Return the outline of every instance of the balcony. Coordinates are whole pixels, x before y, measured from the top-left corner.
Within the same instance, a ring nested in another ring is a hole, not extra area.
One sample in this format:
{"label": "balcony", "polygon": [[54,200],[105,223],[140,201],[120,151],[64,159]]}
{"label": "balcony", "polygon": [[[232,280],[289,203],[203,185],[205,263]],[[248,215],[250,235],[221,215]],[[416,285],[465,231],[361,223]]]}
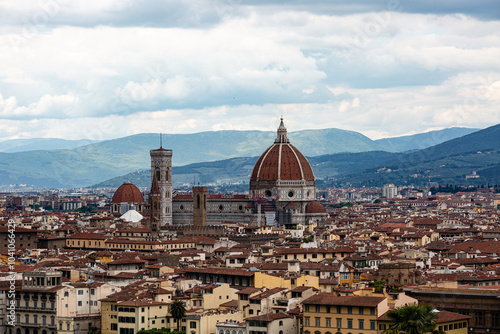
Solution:
{"label": "balcony", "polygon": [[57,309],[53,308],[42,308],[38,307],[36,308],[31,306],[25,307],[27,306],[16,306],[16,310],[25,311],[32,311],[38,313],[55,313]]}
{"label": "balcony", "polygon": [[31,327],[39,329],[47,328],[54,329],[57,327],[55,323],[53,324],[33,323],[35,322],[19,322],[18,325],[25,327]]}

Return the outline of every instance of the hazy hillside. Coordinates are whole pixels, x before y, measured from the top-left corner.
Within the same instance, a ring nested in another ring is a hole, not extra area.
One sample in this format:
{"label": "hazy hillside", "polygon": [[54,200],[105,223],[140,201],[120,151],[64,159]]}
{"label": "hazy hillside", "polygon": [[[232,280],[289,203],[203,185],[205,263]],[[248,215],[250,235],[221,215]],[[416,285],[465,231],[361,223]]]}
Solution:
{"label": "hazy hillside", "polygon": [[68,149],[72,149],[86,145],[93,144],[99,141],[83,139],[79,140],[68,140],[56,138],[34,138],[32,139],[19,139],[0,141],[0,152],[9,153],[21,152],[37,150],[45,150]]}
{"label": "hazy hillside", "polygon": [[[193,164],[173,168],[173,175],[174,187],[180,187],[186,184],[191,184],[195,183],[208,184],[239,183],[248,184],[253,167],[256,162],[258,157],[250,158],[236,158],[218,161]],[[369,168],[389,160],[393,160],[401,154],[376,151],[378,152],[346,153],[327,155],[315,157],[307,157],[317,178],[334,177]],[[124,175],[96,184],[94,187],[112,187],[116,188],[125,182],[131,182],[140,187],[150,188],[150,170],[145,171],[135,172]]]}
{"label": "hazy hillside", "polygon": [[[72,150],[35,151],[11,153],[0,153],[0,184],[32,184],[37,187],[67,187],[86,186],[134,171],[150,168],[149,150],[159,147],[159,134],[140,134],[79,147]],[[218,131],[193,134],[163,135],[163,147],[174,149],[173,164],[177,166],[206,161],[216,161],[236,157],[259,155],[274,142],[275,132],[249,131]],[[365,150],[371,150],[379,146],[370,139],[356,132],[333,129],[315,130],[290,133],[290,137],[295,146],[305,153],[312,152],[313,155],[334,152],[338,150],[359,152]]]}
{"label": "hazy hillside", "polygon": [[[500,128],[500,124],[459,138],[454,139],[429,148],[402,155],[397,159],[379,165],[375,168],[358,173],[354,173],[342,179],[343,181],[359,185],[377,185],[389,182],[400,184],[423,184],[429,180],[440,183],[481,184],[500,184]],[[466,180],[465,176],[474,171],[478,172],[479,178]]]}
{"label": "hazy hillside", "polygon": [[[26,184],[38,187],[72,187],[87,186],[129,173],[150,168],[149,150],[159,147],[159,134],[140,134],[96,143],[69,150],[43,150],[12,153],[0,153],[0,185],[19,184]],[[248,131],[219,131],[191,134],[167,134],[163,136],[163,147],[173,149],[173,163],[176,167],[205,162],[216,161],[206,169],[198,169],[194,172],[179,172],[179,182],[190,183],[196,175],[207,178],[205,182],[248,182],[245,174],[239,179],[240,172],[228,167],[214,166],[223,161],[235,158],[236,168],[247,159],[242,157],[257,157],[275,140],[276,132]],[[377,152],[363,158],[370,161],[364,161],[355,155],[336,155],[334,163],[328,158],[314,167],[318,177],[334,177],[358,171],[387,161],[388,157],[385,153],[381,153],[381,144],[373,141],[357,132],[334,129],[295,131],[288,134],[292,143],[308,157],[344,153]],[[455,152],[461,147],[471,150],[475,147],[483,148],[498,145],[498,133],[494,131],[482,141],[481,137],[493,130],[486,129],[480,131],[484,135],[470,134],[465,141],[451,144],[444,143],[416,153],[418,155],[404,155],[416,163],[421,156],[433,159],[431,154]],[[393,165],[406,164],[404,159],[390,163]],[[250,174],[251,165],[244,170]],[[314,159],[310,158],[312,165],[316,164]],[[223,173],[224,167],[230,171]],[[440,136],[434,133],[435,139]],[[415,139],[414,143],[421,142]]]}
{"label": "hazy hillside", "polygon": [[434,146],[444,142],[450,140],[464,136],[480,130],[480,129],[457,127],[450,128],[412,135],[375,140],[376,143],[380,144],[385,151],[392,152],[403,152],[421,149]]}

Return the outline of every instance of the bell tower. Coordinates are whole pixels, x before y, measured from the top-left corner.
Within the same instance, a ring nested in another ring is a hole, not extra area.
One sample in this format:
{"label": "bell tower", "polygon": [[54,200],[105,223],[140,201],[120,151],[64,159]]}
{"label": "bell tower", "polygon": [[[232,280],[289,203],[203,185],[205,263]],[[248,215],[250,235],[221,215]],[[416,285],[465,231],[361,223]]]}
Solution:
{"label": "bell tower", "polygon": [[150,151],[151,161],[151,180],[156,179],[159,191],[159,200],[160,204],[159,213],[160,225],[172,225],[172,154],[172,150],[161,148]]}
{"label": "bell tower", "polygon": [[193,225],[199,227],[203,226],[207,226],[207,200],[208,188],[203,186],[197,186],[199,187],[193,186]]}
{"label": "bell tower", "polygon": [[154,240],[158,238],[159,232],[160,223],[161,203],[161,195],[157,179],[155,174],[153,174],[152,185],[151,184],[150,197],[149,195],[150,201],[150,222],[151,236]]}

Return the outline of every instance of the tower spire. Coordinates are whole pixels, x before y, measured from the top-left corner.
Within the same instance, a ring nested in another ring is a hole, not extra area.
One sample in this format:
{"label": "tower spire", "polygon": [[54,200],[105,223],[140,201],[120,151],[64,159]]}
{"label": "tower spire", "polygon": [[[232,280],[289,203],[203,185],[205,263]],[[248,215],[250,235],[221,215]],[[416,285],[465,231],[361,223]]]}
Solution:
{"label": "tower spire", "polygon": [[160,148],[162,148],[162,133],[160,133]]}

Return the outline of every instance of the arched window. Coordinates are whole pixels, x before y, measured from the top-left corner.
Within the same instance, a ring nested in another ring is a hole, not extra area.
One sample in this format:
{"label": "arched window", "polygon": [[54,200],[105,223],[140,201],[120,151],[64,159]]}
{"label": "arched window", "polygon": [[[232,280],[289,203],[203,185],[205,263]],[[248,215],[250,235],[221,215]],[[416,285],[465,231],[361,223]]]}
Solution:
{"label": "arched window", "polygon": [[283,322],[281,319],[279,322],[279,326],[283,326]]}
{"label": "arched window", "polygon": [[200,209],[200,196],[201,195],[197,194],[197,200],[196,198],[197,207],[195,208]]}
{"label": "arched window", "polygon": [[156,172],[156,177],[158,182],[161,181],[161,177],[160,170],[158,167],[155,172]]}

